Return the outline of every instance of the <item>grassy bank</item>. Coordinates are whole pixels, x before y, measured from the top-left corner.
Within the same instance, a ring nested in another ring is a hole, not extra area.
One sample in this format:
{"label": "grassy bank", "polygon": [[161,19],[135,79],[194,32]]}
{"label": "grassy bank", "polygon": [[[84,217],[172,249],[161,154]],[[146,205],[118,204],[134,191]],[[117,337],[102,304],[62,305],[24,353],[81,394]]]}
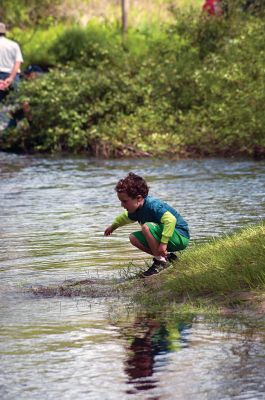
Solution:
{"label": "grassy bank", "polygon": [[[141,287],[137,296],[139,302],[156,307],[177,303],[186,303],[199,305],[210,303],[224,304],[231,307],[252,299],[256,305],[262,300],[264,304],[265,272],[264,246],[265,240],[265,222],[257,225],[248,227],[232,234],[212,241],[202,245],[195,245],[183,253],[180,260],[173,266],[157,276],[146,279],[146,284]],[[252,296],[256,292],[256,297]]]}
{"label": "grassy bank", "polygon": [[26,98],[30,100],[33,119],[30,127],[24,119],[16,129],[0,136],[0,150],[21,152],[78,153],[107,157],[135,156],[139,155],[187,157],[192,156],[249,156],[257,158],[265,158],[265,116],[263,109],[265,98],[264,84],[265,22],[262,16],[237,11],[233,14],[219,18],[209,18],[191,12],[185,13],[173,10],[171,22],[160,24],[145,24],[130,29],[126,38],[122,38],[119,28],[115,24],[92,22],[86,27],[63,25],[32,34],[23,34],[27,63],[47,64],[51,71],[33,82],[23,82],[20,91],[20,103]]}
{"label": "grassy bank", "polygon": [[175,264],[159,274],[143,279],[137,279],[138,272],[134,266],[120,271],[121,276],[117,279],[89,279],[78,281],[65,281],[61,285],[35,286],[30,289],[35,295],[52,297],[57,296],[98,298],[102,297],[114,299],[121,296],[125,299],[130,298],[131,307],[140,312],[157,313],[162,312],[162,315],[184,314],[197,314],[218,315],[223,312],[228,313],[246,311],[248,315],[264,316],[265,304],[265,261],[264,257],[265,221],[257,225],[250,226],[234,233],[211,241],[205,244],[193,246],[183,252],[179,260]]}

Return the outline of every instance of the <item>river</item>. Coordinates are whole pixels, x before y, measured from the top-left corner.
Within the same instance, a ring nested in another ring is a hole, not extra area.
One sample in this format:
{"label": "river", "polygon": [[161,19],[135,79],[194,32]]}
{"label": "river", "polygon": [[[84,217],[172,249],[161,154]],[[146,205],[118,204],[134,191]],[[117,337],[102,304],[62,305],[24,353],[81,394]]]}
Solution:
{"label": "river", "polygon": [[107,160],[26,156],[0,153],[0,266],[1,282],[0,293],[1,341],[0,348],[1,360],[0,395],[2,400],[69,399],[116,400],[139,399],[166,400],[265,399],[265,337],[264,324],[234,317],[212,320],[202,315],[178,315],[165,316],[136,313],[120,299],[106,298],[75,298],[34,296],[28,289],[33,285],[45,285],[61,283],[67,279],[78,280],[116,277],[132,260],[135,265],[143,265],[149,259],[131,246],[127,237],[132,228],[128,226],[117,231],[110,237],[103,237],[104,229],[121,210],[114,189],[116,182],[131,170],[144,176],[151,188],[150,194],[165,200],[178,209],[190,225],[192,243],[201,242],[230,232],[237,228],[260,221],[265,216],[265,162],[219,159],[174,161],[145,159],[125,160]]}

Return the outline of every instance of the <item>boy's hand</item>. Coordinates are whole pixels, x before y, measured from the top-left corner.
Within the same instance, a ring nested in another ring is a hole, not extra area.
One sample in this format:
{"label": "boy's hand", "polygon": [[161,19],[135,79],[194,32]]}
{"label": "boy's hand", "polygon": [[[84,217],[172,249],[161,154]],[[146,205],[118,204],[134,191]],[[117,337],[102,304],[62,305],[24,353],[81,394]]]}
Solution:
{"label": "boy's hand", "polygon": [[104,234],[104,236],[108,236],[112,234],[113,232],[113,228],[110,226],[106,228]]}
{"label": "boy's hand", "polygon": [[163,256],[166,257],[167,255],[167,244],[161,243],[160,244],[158,248],[158,254],[159,256]]}

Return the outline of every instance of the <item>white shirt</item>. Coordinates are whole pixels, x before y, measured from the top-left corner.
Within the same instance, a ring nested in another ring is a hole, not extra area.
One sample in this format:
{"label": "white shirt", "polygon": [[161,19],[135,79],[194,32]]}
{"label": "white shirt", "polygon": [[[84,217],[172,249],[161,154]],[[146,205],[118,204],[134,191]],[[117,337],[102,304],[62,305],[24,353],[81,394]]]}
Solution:
{"label": "white shirt", "polygon": [[0,72],[12,73],[11,72],[15,63],[18,62],[23,62],[23,59],[21,51],[19,45],[15,42],[9,39],[4,36],[0,36]]}

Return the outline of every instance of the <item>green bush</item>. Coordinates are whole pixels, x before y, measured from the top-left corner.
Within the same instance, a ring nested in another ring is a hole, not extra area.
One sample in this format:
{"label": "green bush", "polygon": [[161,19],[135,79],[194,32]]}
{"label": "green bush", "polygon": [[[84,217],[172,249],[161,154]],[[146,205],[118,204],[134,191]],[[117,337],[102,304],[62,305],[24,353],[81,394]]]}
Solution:
{"label": "green bush", "polygon": [[[205,152],[216,153],[247,153],[251,154],[256,146],[265,146],[265,119],[263,111],[263,105],[265,100],[264,83],[265,79],[264,62],[265,38],[264,31],[265,25],[263,21],[250,19],[236,38],[231,38],[218,55],[214,54],[209,55],[202,68],[196,74],[197,87],[204,99],[203,103],[198,107],[189,111],[185,118],[184,125],[197,130],[197,146],[203,154],[203,147],[208,148]],[[188,139],[191,145],[196,146],[192,133]]]}
{"label": "green bush", "polygon": [[74,63],[80,66],[94,67],[103,62],[110,64],[114,64],[119,61],[121,53],[121,39],[117,31],[111,25],[110,27],[90,23],[87,28],[83,28],[76,26],[66,29],[55,42],[51,48],[51,52],[56,58],[58,63],[63,65],[70,62]]}
{"label": "green bush", "polygon": [[35,26],[44,24],[51,23],[56,19],[56,6],[62,3],[64,1],[62,0],[1,0],[0,5],[0,17],[1,21],[5,21],[6,24],[11,27],[18,27],[23,28],[31,26]]}
{"label": "green bush", "polygon": [[153,32],[147,30],[129,32],[126,40],[122,41],[115,27],[102,27],[95,25],[85,29],[78,27],[59,30],[49,49],[49,55],[59,67],[36,81],[26,82],[21,86],[21,102],[24,97],[29,97],[33,115],[32,127],[22,124],[0,140],[0,148],[7,150],[62,152],[84,152],[106,156],[134,154],[143,151],[153,154],[201,155],[254,155],[265,156],[265,115],[263,111],[265,98],[264,84],[265,80],[265,21],[257,16],[236,14],[228,18],[196,18],[192,14],[179,16],[175,24]]}
{"label": "green bush", "polygon": [[23,70],[30,64],[35,64],[39,65],[52,67],[56,67],[58,62],[58,58],[56,54],[52,53],[51,49],[53,45],[60,36],[64,33],[66,28],[63,24],[58,24],[48,28],[36,28],[26,30],[18,28],[14,28],[9,34],[12,39],[20,43],[24,59]]}

